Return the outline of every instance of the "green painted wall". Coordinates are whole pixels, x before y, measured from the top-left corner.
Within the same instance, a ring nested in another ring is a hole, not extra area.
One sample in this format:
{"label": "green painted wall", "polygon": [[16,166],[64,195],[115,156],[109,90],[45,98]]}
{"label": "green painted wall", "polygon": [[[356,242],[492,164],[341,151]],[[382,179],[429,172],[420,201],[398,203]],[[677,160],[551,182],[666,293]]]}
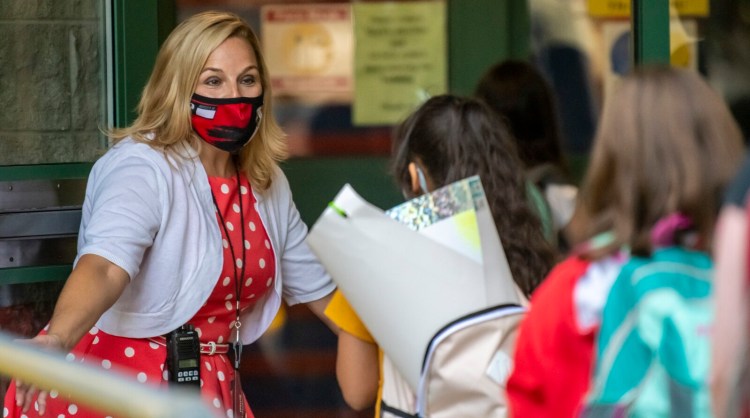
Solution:
{"label": "green painted wall", "polygon": [[449,71],[450,92],[458,94],[471,94],[481,75],[493,64],[504,59],[511,58],[527,59],[530,53],[530,20],[526,0],[448,0]]}
{"label": "green painted wall", "polygon": [[294,194],[294,200],[303,220],[308,226],[312,226],[328,204],[342,187],[348,183],[366,200],[378,207],[388,209],[403,201],[403,197],[388,172],[388,159],[384,157],[338,157],[334,158],[320,158],[294,159],[286,162],[281,166],[287,176]]}

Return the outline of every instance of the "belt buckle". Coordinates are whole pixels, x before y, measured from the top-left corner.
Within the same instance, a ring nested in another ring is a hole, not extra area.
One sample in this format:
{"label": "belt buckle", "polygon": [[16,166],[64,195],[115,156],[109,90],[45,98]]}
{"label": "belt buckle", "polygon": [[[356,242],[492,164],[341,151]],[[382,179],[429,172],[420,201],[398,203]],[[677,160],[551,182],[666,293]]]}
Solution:
{"label": "belt buckle", "polygon": [[209,351],[208,355],[214,355],[216,352],[217,345],[216,344],[214,341],[210,341],[207,343],[210,349],[210,353]]}

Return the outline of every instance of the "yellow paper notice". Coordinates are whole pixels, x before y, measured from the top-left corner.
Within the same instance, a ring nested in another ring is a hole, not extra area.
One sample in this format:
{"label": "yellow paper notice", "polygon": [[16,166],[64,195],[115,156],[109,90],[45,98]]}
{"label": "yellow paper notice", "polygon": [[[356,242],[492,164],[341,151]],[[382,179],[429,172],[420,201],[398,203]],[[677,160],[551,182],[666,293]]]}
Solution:
{"label": "yellow paper notice", "polygon": [[355,63],[355,96],[352,122],[357,125],[397,124],[425,100],[431,96],[444,93],[447,89],[447,59],[446,8],[445,1],[435,1],[371,3],[354,3]]}
{"label": "yellow paper notice", "polygon": [[[588,7],[589,13],[593,16],[603,18],[625,18],[630,16],[631,0],[588,0]],[[674,8],[675,12],[681,15],[700,17],[707,17],[710,11],[709,0],[670,0],[670,6]]]}

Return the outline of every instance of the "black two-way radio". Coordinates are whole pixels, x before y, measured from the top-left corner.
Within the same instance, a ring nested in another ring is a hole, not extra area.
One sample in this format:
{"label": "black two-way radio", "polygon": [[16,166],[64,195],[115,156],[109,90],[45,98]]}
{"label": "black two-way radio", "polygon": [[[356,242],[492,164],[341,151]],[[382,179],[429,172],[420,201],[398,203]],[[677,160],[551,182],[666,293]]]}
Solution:
{"label": "black two-way radio", "polygon": [[191,324],[185,324],[167,335],[167,362],[169,381],[174,384],[187,385],[194,385],[200,388],[200,344],[199,335]]}

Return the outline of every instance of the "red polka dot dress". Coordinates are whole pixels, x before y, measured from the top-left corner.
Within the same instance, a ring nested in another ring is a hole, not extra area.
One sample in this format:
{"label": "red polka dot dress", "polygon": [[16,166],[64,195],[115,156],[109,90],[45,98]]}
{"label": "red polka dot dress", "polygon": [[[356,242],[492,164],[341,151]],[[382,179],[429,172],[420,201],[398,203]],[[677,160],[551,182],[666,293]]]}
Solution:
{"label": "red polka dot dress", "polygon": [[[240,309],[244,310],[249,308],[268,291],[272,291],[276,268],[271,243],[260,219],[250,184],[242,175],[238,182],[237,178],[208,177],[221,216],[217,213],[218,222],[224,221],[224,227],[220,227],[224,252],[223,270],[209,298],[189,323],[193,324],[200,337],[202,343],[214,342],[220,344],[228,343],[233,336],[237,297],[235,275],[240,276],[244,264],[244,274],[240,278]],[[137,339],[113,336],[93,327],[67,356],[67,360],[96,365],[104,369],[118,369],[142,384],[167,385],[167,374],[165,370],[166,350],[160,339]],[[234,371],[227,354],[201,354],[201,392],[204,399],[216,412],[217,417],[233,417],[232,380],[234,376]],[[83,407],[69,401],[56,391],[50,391],[44,417],[60,418],[105,417],[110,415]],[[11,385],[6,395],[2,417],[39,417],[36,403],[25,414],[15,404],[15,385]],[[244,399],[247,417],[253,417],[252,412]],[[244,216],[239,216],[241,207]],[[244,261],[240,251],[244,251]]]}

